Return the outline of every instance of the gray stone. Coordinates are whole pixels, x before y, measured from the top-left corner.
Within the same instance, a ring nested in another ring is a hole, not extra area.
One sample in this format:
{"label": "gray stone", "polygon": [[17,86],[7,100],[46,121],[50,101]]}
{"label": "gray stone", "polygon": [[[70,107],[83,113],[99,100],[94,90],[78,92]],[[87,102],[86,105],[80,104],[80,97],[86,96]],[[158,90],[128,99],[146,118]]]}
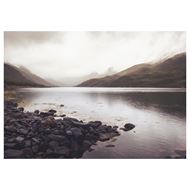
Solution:
{"label": "gray stone", "polygon": [[66,130],[66,134],[69,136],[73,136],[71,135],[73,134],[71,130]]}
{"label": "gray stone", "polygon": [[57,135],[52,134],[48,135],[48,139],[49,137],[50,139],[56,141],[60,141],[58,142],[65,140],[65,137],[61,135]]}
{"label": "gray stone", "polygon": [[25,147],[30,147],[32,145],[31,140],[26,140],[25,143]]}
{"label": "gray stone", "polygon": [[23,151],[14,149],[8,149],[6,150],[5,151],[5,158],[22,158],[23,156]]}
{"label": "gray stone", "polygon": [[16,145],[16,143],[4,143],[5,148],[14,148]]}
{"label": "gray stone", "polygon": [[89,140],[84,140],[83,143],[83,147],[85,150],[89,148],[92,144]]}
{"label": "gray stone", "polygon": [[60,144],[56,141],[51,141],[49,142],[49,146],[52,150],[56,150],[56,149],[59,145]]}
{"label": "gray stone", "polygon": [[16,128],[15,127],[11,125],[12,126],[7,126],[3,127],[5,128],[5,130],[12,132],[16,132]]}
{"label": "gray stone", "polygon": [[125,131],[127,131],[131,130],[135,128],[135,125],[131,124],[132,123],[128,123],[124,125]]}
{"label": "gray stone", "polygon": [[80,128],[71,128],[72,133],[75,138],[79,138],[83,136],[83,134]]}
{"label": "gray stone", "polygon": [[70,152],[69,148],[68,148],[64,146],[61,146],[57,148],[55,152],[56,154],[66,156],[64,157],[69,157]]}
{"label": "gray stone", "polygon": [[16,136],[16,141],[20,143],[24,140],[24,138],[20,136],[18,136],[17,138]]}

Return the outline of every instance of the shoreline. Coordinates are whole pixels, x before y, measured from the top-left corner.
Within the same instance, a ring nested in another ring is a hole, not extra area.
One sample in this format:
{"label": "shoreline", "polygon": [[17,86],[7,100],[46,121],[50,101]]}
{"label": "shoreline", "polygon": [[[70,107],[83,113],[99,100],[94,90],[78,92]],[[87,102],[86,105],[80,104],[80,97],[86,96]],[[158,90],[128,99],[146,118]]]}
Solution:
{"label": "shoreline", "polygon": [[[118,126],[103,125],[101,121],[96,121],[84,122],[75,118],[67,117],[64,115],[60,115],[61,119],[55,119],[56,115],[55,116],[56,110],[51,109],[47,112],[41,112],[37,110],[33,112],[25,112],[23,107],[18,107],[18,104],[12,101],[5,101],[4,104],[4,158],[81,158],[85,151],[94,151],[90,146],[95,145],[97,141],[106,141],[112,138],[120,135],[118,130]],[[119,130],[127,131],[133,129],[135,126],[129,123]]]}

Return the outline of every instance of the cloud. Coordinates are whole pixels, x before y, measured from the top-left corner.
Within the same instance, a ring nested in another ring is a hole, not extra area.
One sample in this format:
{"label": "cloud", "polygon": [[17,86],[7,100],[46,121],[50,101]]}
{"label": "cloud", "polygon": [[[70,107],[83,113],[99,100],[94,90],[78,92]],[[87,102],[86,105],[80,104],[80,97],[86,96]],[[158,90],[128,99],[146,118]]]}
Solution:
{"label": "cloud", "polygon": [[185,51],[186,49],[186,32],[5,32],[5,61],[18,65],[24,65],[40,76],[47,78],[61,79],[67,77],[81,77],[90,73],[97,72],[101,74],[106,72],[109,67],[117,71],[125,69],[133,65],[145,62],[150,62],[155,61],[161,58]]}
{"label": "cloud", "polygon": [[57,43],[62,41],[63,33],[61,32],[22,32],[16,31],[18,32],[5,32],[4,35],[5,46],[10,46],[8,45],[17,46],[23,46],[23,45],[27,46],[27,45],[43,43],[50,42],[57,42]]}

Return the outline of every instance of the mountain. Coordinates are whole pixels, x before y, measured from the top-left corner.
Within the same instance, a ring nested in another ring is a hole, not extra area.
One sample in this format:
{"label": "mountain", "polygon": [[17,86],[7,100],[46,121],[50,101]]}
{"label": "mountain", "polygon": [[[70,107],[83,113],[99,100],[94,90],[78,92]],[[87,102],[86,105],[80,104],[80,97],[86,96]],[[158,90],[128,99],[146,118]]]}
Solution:
{"label": "mountain", "polygon": [[49,82],[38,76],[34,74],[29,70],[23,66],[20,66],[19,69],[22,73],[22,75],[31,81],[36,82],[34,83],[40,84],[44,86],[51,86],[53,85]]}
{"label": "mountain", "polygon": [[146,63],[135,65],[127,69],[113,75],[111,75],[101,78],[94,78],[86,81],[78,85],[80,87],[186,87],[186,53],[182,53],[176,55],[157,62],[155,63]]}
{"label": "mountain", "polygon": [[[116,71],[114,71],[112,67],[110,67],[103,73],[93,72],[83,76],[68,77],[64,77],[60,79],[54,84],[59,84],[59,86],[68,86],[68,87],[72,86],[76,86],[78,84],[93,78],[100,78],[104,77],[108,75],[111,75],[116,73]],[[53,80],[47,80],[51,82]]]}
{"label": "mountain", "polygon": [[49,83],[44,80],[31,72],[25,68],[24,67],[20,68],[17,67],[6,63],[4,65],[4,82],[5,86],[9,85],[16,86],[36,86],[34,87],[41,86],[48,86]]}

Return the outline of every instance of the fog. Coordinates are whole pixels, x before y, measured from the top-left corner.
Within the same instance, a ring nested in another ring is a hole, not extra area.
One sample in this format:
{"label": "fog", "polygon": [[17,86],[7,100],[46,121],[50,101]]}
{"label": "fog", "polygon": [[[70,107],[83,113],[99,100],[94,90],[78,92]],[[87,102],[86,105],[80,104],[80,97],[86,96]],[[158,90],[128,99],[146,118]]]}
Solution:
{"label": "fog", "polygon": [[5,62],[16,65],[22,65],[28,68],[33,72],[45,78],[49,78],[57,80],[62,80],[68,78],[78,78],[86,76],[92,73],[95,73],[101,75],[105,74],[110,71],[120,71],[136,64],[147,62],[154,62],[165,57],[173,55],[185,51],[186,47],[185,40],[186,42],[186,36],[185,32],[4,32],[4,56]]}

